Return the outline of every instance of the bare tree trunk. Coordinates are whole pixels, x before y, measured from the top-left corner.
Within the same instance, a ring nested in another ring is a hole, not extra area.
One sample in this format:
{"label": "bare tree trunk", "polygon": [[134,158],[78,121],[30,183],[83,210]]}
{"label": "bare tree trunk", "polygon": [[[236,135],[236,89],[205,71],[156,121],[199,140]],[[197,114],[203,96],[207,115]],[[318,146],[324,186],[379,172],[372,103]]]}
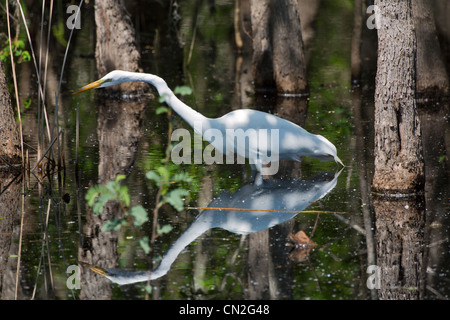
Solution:
{"label": "bare tree trunk", "polygon": [[308,89],[306,73],[306,64],[303,45],[301,29],[300,16],[298,10],[298,2],[293,0],[259,0],[251,2],[251,10],[253,45],[253,71],[256,91],[264,91],[276,89],[277,92],[298,94],[306,92]]}
{"label": "bare tree trunk", "polygon": [[[96,53],[95,53],[99,77],[103,76],[107,73],[116,69],[128,71],[141,71],[139,66],[140,60],[140,54],[137,48],[135,37],[135,31],[130,18],[120,0],[97,0],[95,3],[95,17],[97,34]],[[134,91],[142,88],[142,83],[126,83],[121,85],[121,90],[126,91]]]}
{"label": "bare tree trunk", "polygon": [[22,159],[21,152],[19,131],[14,116],[11,103],[10,96],[7,85],[2,63],[0,60],[0,169],[4,166],[6,166],[5,160],[10,164],[20,164]]}
{"label": "bare tree trunk", "polygon": [[449,81],[443,58],[441,48],[437,36],[436,26],[434,16],[431,8],[431,4],[429,0],[416,0],[412,2],[415,31],[417,36],[417,88],[418,96],[422,98],[435,98],[447,94],[449,87]]}
{"label": "bare tree trunk", "polygon": [[417,189],[424,186],[424,174],[420,126],[415,96],[416,91],[416,61],[417,45],[413,21],[411,0],[384,1],[378,0],[376,4],[380,10],[380,14],[383,23],[378,31],[378,67],[376,79],[375,106],[375,169],[373,183],[374,189],[392,191]]}

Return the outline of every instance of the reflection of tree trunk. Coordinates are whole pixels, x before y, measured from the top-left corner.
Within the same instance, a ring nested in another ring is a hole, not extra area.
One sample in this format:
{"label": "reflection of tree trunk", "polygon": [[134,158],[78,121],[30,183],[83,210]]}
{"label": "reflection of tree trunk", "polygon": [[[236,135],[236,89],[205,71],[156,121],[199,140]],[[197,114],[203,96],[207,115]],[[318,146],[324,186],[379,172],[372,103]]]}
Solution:
{"label": "reflection of tree trunk", "polygon": [[[12,240],[15,236],[14,229],[15,224],[18,219],[17,213],[21,196],[21,184],[13,181],[15,177],[10,174],[3,174],[0,172],[0,198],[0,277],[0,299],[10,299],[14,297],[14,295],[10,296],[3,296],[1,292],[14,292],[14,287],[15,281],[6,281],[7,270]],[[17,258],[12,260],[17,261]]]}
{"label": "reflection of tree trunk", "polygon": [[291,0],[261,0],[251,2],[251,12],[253,43],[253,71],[256,91],[263,91],[272,90],[276,88],[277,92],[292,93],[302,93],[308,90],[306,72],[306,65],[301,30],[300,18],[297,1]]}
{"label": "reflection of tree trunk", "polygon": [[375,169],[373,181],[373,188],[383,190],[401,190],[416,189],[423,186],[423,170],[422,147],[420,136],[420,125],[418,117],[415,97],[416,77],[416,63],[415,59],[417,48],[412,17],[411,1],[400,0],[387,2],[375,1],[380,9],[381,16],[386,18],[378,33],[378,68],[376,81],[375,104]]}
{"label": "reflection of tree trunk", "polygon": [[19,131],[14,116],[11,104],[10,96],[3,68],[3,64],[0,60],[0,169],[7,164],[3,160],[3,159],[12,164],[16,164],[21,163],[21,151]]}
{"label": "reflection of tree trunk", "polygon": [[[111,101],[101,103],[98,124],[99,150],[100,154],[99,173],[99,183],[103,184],[115,179],[118,174],[128,174],[135,160],[138,143],[141,133],[141,126],[145,104],[130,101],[124,102]],[[111,268],[116,267],[118,257],[117,250],[118,232],[102,232],[101,228],[106,221],[122,217],[123,213],[118,203],[108,203],[100,215],[95,215],[92,211],[88,212],[84,229],[85,239],[79,254],[81,261],[102,267]],[[111,282],[105,278],[86,269],[82,278],[82,298],[97,298],[104,299],[111,296]]]}
{"label": "reflection of tree trunk", "polygon": [[423,234],[424,226],[424,206],[423,199],[419,198],[415,199],[393,200],[374,199],[374,206],[376,213],[377,220],[376,224],[377,232],[377,265],[380,271],[380,287],[378,294],[380,299],[398,300],[422,299],[424,291],[424,276],[425,274],[423,266],[424,242]]}
{"label": "reflection of tree trunk", "polygon": [[276,280],[274,276],[273,264],[270,252],[269,241],[269,230],[264,230],[259,232],[250,234],[248,237],[248,248],[249,246],[248,255],[248,295],[246,298],[251,300],[260,299],[273,299],[276,291],[274,287]]}

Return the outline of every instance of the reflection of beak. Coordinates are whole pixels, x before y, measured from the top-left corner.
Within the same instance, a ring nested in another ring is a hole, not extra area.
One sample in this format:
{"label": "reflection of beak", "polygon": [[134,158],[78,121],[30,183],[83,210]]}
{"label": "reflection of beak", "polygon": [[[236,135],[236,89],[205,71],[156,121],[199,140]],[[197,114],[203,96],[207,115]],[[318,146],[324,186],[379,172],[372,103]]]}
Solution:
{"label": "reflection of beak", "polygon": [[104,82],[105,81],[101,79],[87,85],[83,87],[77,91],[73,93],[73,95],[95,88],[96,88],[103,84]]}

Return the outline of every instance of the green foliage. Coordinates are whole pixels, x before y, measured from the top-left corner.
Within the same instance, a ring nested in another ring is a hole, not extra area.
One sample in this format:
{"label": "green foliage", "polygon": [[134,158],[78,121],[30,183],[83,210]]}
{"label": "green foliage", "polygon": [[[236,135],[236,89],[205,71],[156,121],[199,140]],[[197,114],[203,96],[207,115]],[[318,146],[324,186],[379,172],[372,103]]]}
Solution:
{"label": "green foliage", "polygon": [[194,180],[188,174],[184,172],[180,172],[174,173],[173,171],[169,170],[167,166],[158,166],[155,170],[151,170],[147,172],[146,177],[151,181],[159,188],[159,192],[161,196],[158,204],[157,205],[158,208],[167,203],[169,204],[179,212],[183,210],[184,206],[184,197],[189,196],[189,191],[181,187],[180,184],[185,183],[190,183]]}
{"label": "green foliage", "polygon": [[[12,47],[12,51],[13,55],[17,58],[16,62],[19,64],[23,62],[28,62],[31,60],[31,56],[29,52],[25,49],[25,43],[21,40],[16,39],[12,41],[11,45]],[[0,52],[0,59],[4,62],[5,62],[9,61],[10,53],[11,52],[10,48],[10,44],[9,40],[6,40],[4,47]]]}
{"label": "green foliage", "polygon": [[97,185],[90,188],[87,193],[85,197],[88,202],[88,205],[92,207],[95,214],[99,214],[103,211],[104,207],[108,201],[117,201],[124,204],[125,206],[129,206],[130,200],[128,191],[128,187],[120,185],[120,181],[126,177],[123,175],[118,175],[114,181],[110,181],[105,185]]}
{"label": "green foliage", "polygon": [[[126,209],[130,206],[130,196],[128,187],[120,183],[125,177],[125,175],[118,175],[114,181],[110,181],[103,185],[97,185],[90,188],[85,197],[88,202],[88,205],[92,207],[95,214],[99,214],[103,212],[105,206],[108,201],[115,201],[119,203],[124,213],[124,218],[115,218],[105,223],[102,227],[102,231],[118,231],[122,226],[131,225],[135,227],[140,227],[149,220],[147,211],[140,205],[134,206],[130,209]],[[145,253],[149,253],[150,249],[148,242],[148,237],[142,237],[139,242]]]}

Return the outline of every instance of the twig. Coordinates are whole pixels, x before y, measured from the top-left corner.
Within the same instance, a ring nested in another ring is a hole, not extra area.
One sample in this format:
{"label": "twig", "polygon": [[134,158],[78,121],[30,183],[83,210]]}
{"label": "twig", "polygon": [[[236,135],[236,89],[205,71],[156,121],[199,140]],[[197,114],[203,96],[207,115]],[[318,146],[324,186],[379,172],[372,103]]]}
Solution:
{"label": "twig", "polygon": [[[42,88],[41,81],[35,54],[34,51],[34,47],[33,47],[31,38],[29,30],[23,10],[19,0],[17,0],[17,2],[24,24],[28,39],[29,43],[36,72],[38,81],[38,87],[39,93],[42,97],[44,96]],[[47,130],[49,141],[51,140],[51,136],[49,123],[46,109],[45,105],[45,101],[43,101],[43,106],[44,114],[47,126]]]}
{"label": "twig", "polygon": [[40,163],[46,155],[50,149],[51,149],[53,145],[57,140],[60,134],[62,134],[63,130],[61,129],[58,134],[53,140],[50,144],[46,151],[44,153],[33,168],[32,170],[33,172]]}
{"label": "twig", "polygon": [[16,277],[15,296],[14,294],[15,300],[17,300],[18,296],[19,275],[20,270],[21,254],[22,244],[23,228],[25,211],[24,207],[25,197],[25,185],[23,182],[22,187],[22,195],[21,216],[21,220],[19,236],[19,243],[17,259]]}

